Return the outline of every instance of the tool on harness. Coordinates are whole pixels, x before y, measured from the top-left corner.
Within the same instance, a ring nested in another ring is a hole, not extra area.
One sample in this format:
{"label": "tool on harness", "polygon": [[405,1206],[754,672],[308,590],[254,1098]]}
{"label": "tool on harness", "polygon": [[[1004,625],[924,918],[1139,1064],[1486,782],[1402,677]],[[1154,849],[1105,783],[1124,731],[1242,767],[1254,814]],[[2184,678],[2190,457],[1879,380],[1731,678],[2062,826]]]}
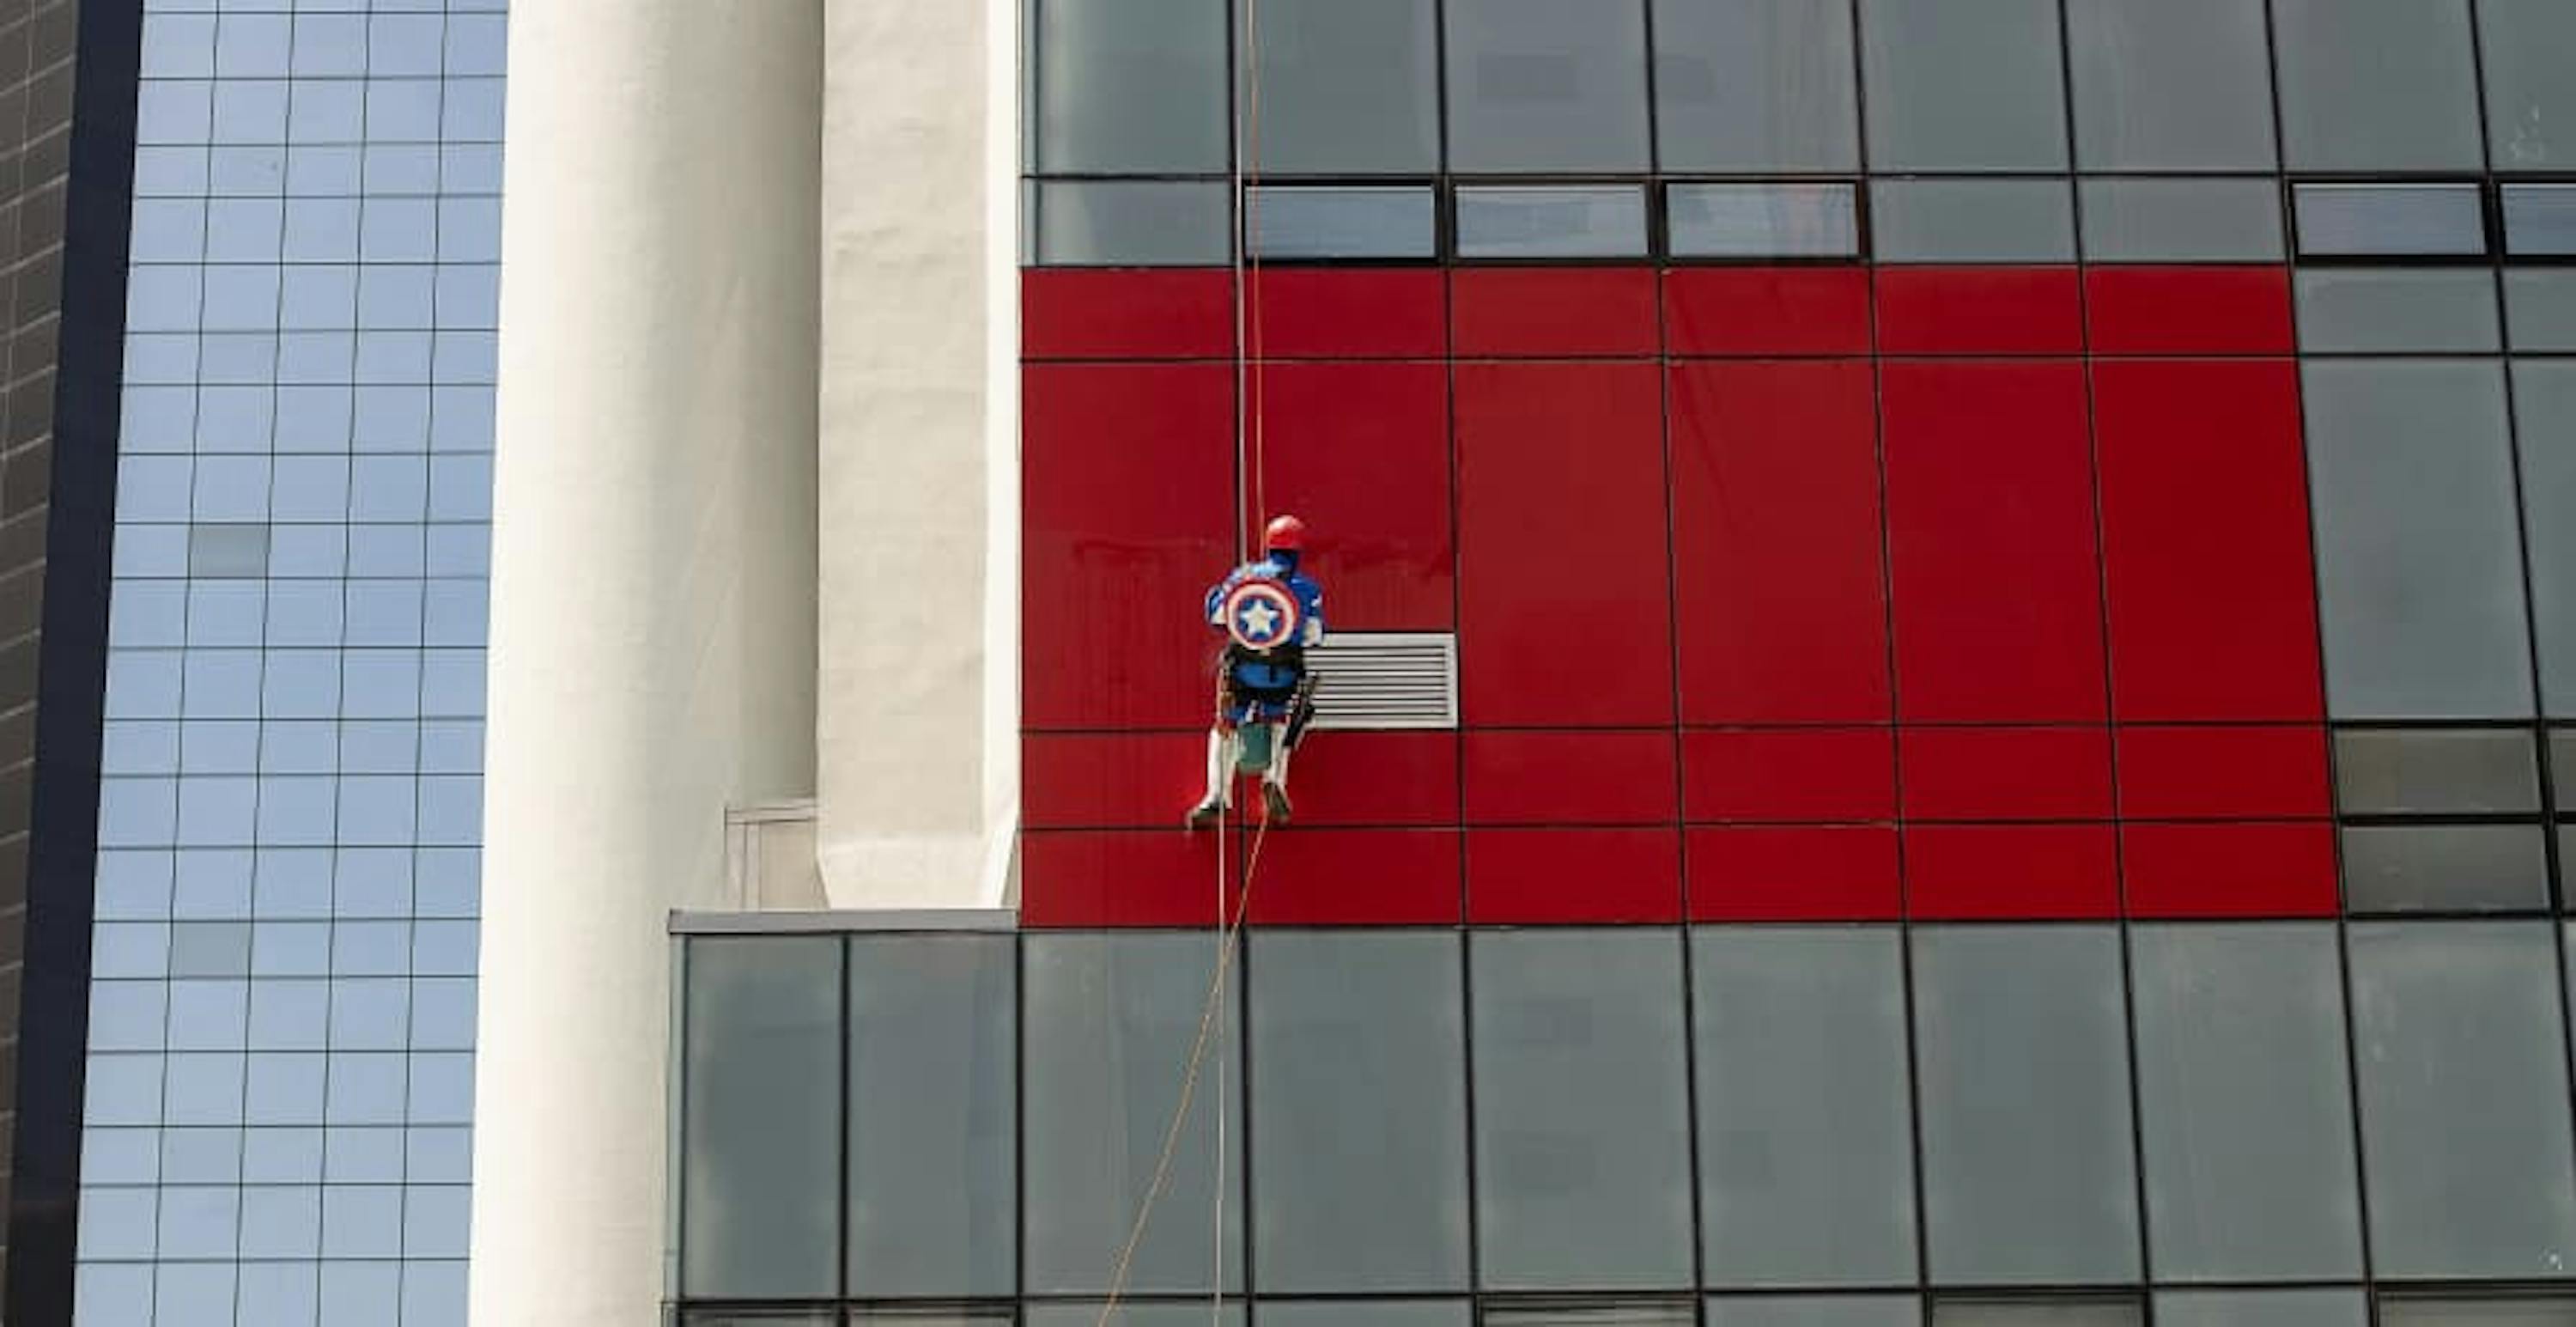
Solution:
{"label": "tool on harness", "polygon": [[1207,620],[1228,640],[1218,666],[1215,723],[1209,735],[1207,791],[1186,821],[1193,828],[1214,821],[1230,809],[1234,780],[1247,773],[1261,777],[1266,819],[1283,822],[1293,814],[1286,787],[1290,757],[1313,718],[1315,677],[1306,664],[1306,650],[1324,638],[1322,586],[1300,570],[1305,526],[1296,517],[1283,515],[1268,524],[1263,558],[1240,565],[1207,594]]}

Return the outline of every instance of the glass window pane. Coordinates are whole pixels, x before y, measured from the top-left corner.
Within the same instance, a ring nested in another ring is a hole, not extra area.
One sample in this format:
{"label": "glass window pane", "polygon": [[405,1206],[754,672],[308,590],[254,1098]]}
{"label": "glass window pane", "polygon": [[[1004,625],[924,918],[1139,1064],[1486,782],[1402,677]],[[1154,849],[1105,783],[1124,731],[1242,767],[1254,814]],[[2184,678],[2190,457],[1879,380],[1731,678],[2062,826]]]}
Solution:
{"label": "glass window pane", "polygon": [[2477,256],[2487,251],[2480,193],[2476,184],[2298,184],[2293,189],[2300,256]]}
{"label": "glass window pane", "polygon": [[2368,1304],[2362,1291],[2356,1289],[2239,1291],[2166,1291],[2156,1294],[2154,1304],[2158,1327],[2368,1327]]}
{"label": "glass window pane", "polygon": [[2090,927],[1958,927],[1916,933],[1914,967],[1918,1091],[1930,1276],[1938,1282],[2128,1282],[2138,1274],[2138,1237],[2118,942],[2112,929]]}
{"label": "glass window pane", "polygon": [[1883,262],[2064,262],[2075,257],[2072,194],[2067,182],[2038,180],[1881,179],[1871,182],[1871,222],[1873,255]]}
{"label": "glass window pane", "polygon": [[2576,86],[2566,74],[2576,63],[2576,9],[2559,0],[2481,0],[2477,12],[2492,166],[2498,171],[2563,170],[2576,165]]}
{"label": "glass window pane", "polygon": [[1008,936],[858,936],[851,939],[849,1100],[865,1105],[850,1112],[848,1288],[853,1297],[961,1297],[1011,1294],[1015,1287],[1015,950]]}
{"label": "glass window pane", "polygon": [[1660,1303],[1631,1304],[1604,1303],[1488,1308],[1482,1320],[1493,1327],[1635,1327],[1691,1327],[1695,1319],[1692,1309],[1686,1306]]}
{"label": "glass window pane", "polygon": [[2269,169],[2275,164],[2269,46],[2263,0],[2068,0],[2068,16],[2078,160],[2087,170],[2204,170]]}
{"label": "glass window pane", "polygon": [[1461,187],[1457,192],[1457,247],[1461,259],[1642,256],[1648,246],[1643,190],[1635,186],[1567,187]]}
{"label": "glass window pane", "polygon": [[1049,265],[1221,265],[1230,260],[1231,201],[1225,184],[1217,182],[1123,181],[1053,181],[1036,184],[1038,262]]}
{"label": "glass window pane", "polygon": [[[1203,1300],[1193,1303],[1152,1303],[1122,1302],[1106,1320],[1110,1327],[1193,1327],[1210,1321],[1209,1305]],[[1030,1302],[1023,1305],[1020,1320],[1022,1327],[1096,1327],[1103,1322],[1099,1304]],[[1238,1302],[1224,1303],[1217,1327],[1233,1327],[1244,1322],[1244,1307]]]}
{"label": "glass window pane", "polygon": [[2095,1299],[1984,1301],[1969,1299],[1936,1299],[1932,1316],[1933,1327],[2140,1327],[2144,1320],[2141,1305],[2129,1300]]}
{"label": "glass window pane", "polygon": [[1458,938],[1452,934],[1323,934],[1267,933],[1253,941],[1249,957],[1253,1091],[1256,1255],[1264,1287],[1289,1293],[1464,1289],[1469,1286],[1464,1021]]}
{"label": "glass window pane", "polygon": [[2308,170],[2477,169],[2483,161],[2468,0],[2274,0],[2274,25],[2284,145],[2290,168]]}
{"label": "glass window pane", "polygon": [[1495,1289],[1688,1285],[1692,1275],[1689,1145],[1680,941],[1673,932],[1621,927],[1617,930],[1478,933],[1471,943],[1480,1284]]}
{"label": "glass window pane", "polygon": [[2140,1125],[2155,1276],[2173,1279],[2250,1280],[2356,1278],[2360,1272],[2360,1216],[2349,1099],[2339,953],[2332,924],[2149,926],[2130,931]]}
{"label": "glass window pane", "polygon": [[2370,269],[2308,268],[2297,271],[2295,283],[2301,346],[2310,353],[2375,353],[2445,351],[2493,351],[2499,347],[2494,277],[2482,267],[2469,269],[2438,268]]}
{"label": "glass window pane", "polygon": [[1269,259],[1430,258],[1436,256],[1435,195],[1429,186],[1384,187],[1264,187],[1252,190],[1248,203],[1255,253]]}
{"label": "glass window pane", "polygon": [[1784,1286],[1907,1282],[1915,1273],[1915,1222],[1901,961],[1896,935],[1886,930],[1760,930],[1701,930],[1693,939],[1704,1279],[1716,1286]]}
{"label": "glass window pane", "polygon": [[1855,184],[1782,184],[1673,184],[1666,191],[1670,248],[1674,257],[1752,258],[1765,257],[1857,257],[1860,247]]}
{"label": "glass window pane", "polygon": [[2058,0],[1947,0],[1935,6],[1915,0],[1860,0],[1870,159],[1872,170],[2063,171],[2067,162]]}
{"label": "glass window pane", "polygon": [[[1204,934],[1034,934],[1024,938],[1023,1290],[1027,1294],[1106,1291],[1118,1252],[1153,1176],[1213,975],[1215,956]],[[1239,986],[1230,980],[1201,1073],[1201,1091],[1179,1136],[1158,1211],[1132,1258],[1129,1293],[1205,1293],[1215,1257],[1209,1218],[1215,1209],[1216,1075],[1241,1084],[1239,1048],[1231,1035]],[[1241,1276],[1241,1184],[1230,1180],[1225,1191],[1226,1274],[1231,1285]],[[1228,1094],[1226,1175],[1242,1177],[1240,1091]]]}
{"label": "glass window pane", "polygon": [[821,1297],[835,1293],[840,1188],[833,1167],[820,1162],[837,1151],[841,1108],[838,1083],[841,943],[836,937],[693,939],[687,948],[683,1068],[681,1284],[689,1295],[708,1297]]}
{"label": "glass window pane", "polygon": [[2336,718],[2488,718],[2531,714],[2532,700],[2512,478],[2500,366],[2470,362],[2404,361],[2311,361],[2302,367],[2329,710]]}
{"label": "glass window pane", "polygon": [[1191,0],[1041,0],[1037,3],[1039,168],[1050,173],[1223,172],[1229,162],[1231,129],[1226,107],[1228,7]]}
{"label": "glass window pane", "polygon": [[1256,1312],[1262,1327],[1471,1327],[1473,1312],[1467,1301],[1415,1300],[1381,1301],[1261,1301]]}
{"label": "glass window pane", "polygon": [[2430,731],[2417,729],[2344,730],[2334,735],[2337,806],[2342,814],[2458,814],[2536,812],[2540,806],[2535,742],[2529,733],[2491,730]]}
{"label": "glass window pane", "polygon": [[2576,1300],[2560,1297],[2508,1297],[2480,1296],[2473,1298],[2440,1299],[2393,1295],[2383,1298],[2378,1309],[2381,1327],[2566,1327],[2576,1320]]}
{"label": "glass window pane", "polygon": [[1644,0],[1446,0],[1449,169],[1455,172],[1639,171],[1650,169]]}
{"label": "glass window pane", "polygon": [[2502,212],[2508,254],[2515,256],[2576,256],[2576,185],[2508,185],[2501,188]]}
{"label": "glass window pane", "polygon": [[2553,928],[2541,922],[2354,923],[2349,929],[2352,999],[2373,1258],[2385,1277],[2498,1277],[2558,1275],[2576,1242],[2576,1165],[2571,1165],[2566,1067]]}
{"label": "glass window pane", "polygon": [[2086,179],[2079,183],[2085,257],[2095,262],[2193,262],[2274,261],[2284,253],[2280,195],[2277,185],[2269,179]]}
{"label": "glass window pane", "polygon": [[1852,21],[1848,5],[1810,0],[1653,0],[1655,93],[1661,170],[1669,171],[1852,171],[1859,165]]}
{"label": "glass window pane", "polygon": [[[1249,8],[1258,26],[1259,135],[1256,161],[1262,173],[1433,173],[1439,167],[1438,46],[1433,0],[1269,0]],[[1247,77],[1242,93],[1254,91]]]}
{"label": "glass window pane", "polygon": [[2546,910],[2549,900],[2543,832],[2536,826],[2460,825],[2400,825],[2396,826],[2346,826],[2340,831],[2348,907],[2355,912]]}
{"label": "glass window pane", "polygon": [[[2576,714],[2576,363],[2564,361],[2521,361],[2513,365],[2524,511],[2528,531],[2532,598],[2536,607],[2540,673],[2549,713],[2559,716]],[[2576,788],[2576,759],[2552,759],[2563,789]],[[2576,810],[2576,797],[2562,791],[2557,804],[2562,815]]]}
{"label": "glass window pane", "polygon": [[1921,1319],[1919,1301],[1912,1295],[1767,1296],[1711,1297],[1706,1304],[1707,1327],[1920,1327]]}

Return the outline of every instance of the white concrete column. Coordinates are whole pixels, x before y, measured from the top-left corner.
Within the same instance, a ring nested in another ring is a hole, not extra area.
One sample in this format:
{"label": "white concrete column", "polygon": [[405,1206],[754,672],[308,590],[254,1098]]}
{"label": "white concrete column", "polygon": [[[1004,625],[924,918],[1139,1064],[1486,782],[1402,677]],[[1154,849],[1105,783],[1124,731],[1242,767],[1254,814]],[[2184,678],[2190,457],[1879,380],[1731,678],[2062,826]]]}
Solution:
{"label": "white concrete column", "polygon": [[1011,0],[940,0],[936,3],[832,3],[828,8],[822,192],[822,360],[819,479],[822,520],[817,819],[819,867],[832,905],[843,908],[996,906],[1006,902],[1017,793],[1017,27]]}
{"label": "white concrete column", "polygon": [[658,1321],[666,1190],[667,910],[724,898],[726,805],[811,795],[813,774],[817,205],[823,0],[519,0],[511,15],[493,575],[471,1312],[476,1327],[625,1327]]}

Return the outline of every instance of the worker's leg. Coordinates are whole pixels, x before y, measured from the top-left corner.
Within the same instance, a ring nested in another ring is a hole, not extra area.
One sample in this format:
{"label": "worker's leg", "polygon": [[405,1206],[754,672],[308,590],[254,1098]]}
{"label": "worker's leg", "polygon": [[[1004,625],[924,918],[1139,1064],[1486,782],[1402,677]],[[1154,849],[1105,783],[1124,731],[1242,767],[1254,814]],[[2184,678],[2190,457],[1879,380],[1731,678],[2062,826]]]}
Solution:
{"label": "worker's leg", "polygon": [[1290,819],[1293,811],[1287,792],[1288,767],[1292,750],[1288,733],[1288,725],[1284,720],[1270,724],[1272,756],[1262,775],[1265,816],[1269,822],[1283,823]]}
{"label": "worker's leg", "polygon": [[1210,729],[1207,754],[1207,788],[1202,800],[1190,813],[1188,821],[1194,827],[1214,820],[1230,807],[1239,739],[1233,726],[1221,722]]}

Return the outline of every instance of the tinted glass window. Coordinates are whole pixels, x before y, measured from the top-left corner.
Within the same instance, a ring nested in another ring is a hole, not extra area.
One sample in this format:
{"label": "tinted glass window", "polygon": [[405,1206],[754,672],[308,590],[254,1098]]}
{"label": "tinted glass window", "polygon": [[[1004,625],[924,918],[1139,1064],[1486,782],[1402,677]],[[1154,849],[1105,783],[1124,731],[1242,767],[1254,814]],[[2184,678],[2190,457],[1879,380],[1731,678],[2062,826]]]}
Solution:
{"label": "tinted glass window", "polygon": [[1446,0],[1450,169],[1459,172],[1637,171],[1649,168],[1644,0]]}
{"label": "tinted glass window", "polygon": [[[2513,366],[2525,521],[2530,542],[2531,594],[2535,606],[2542,686],[2552,716],[2576,715],[2576,364],[2563,361],[2520,361]],[[2576,763],[2552,762],[2562,781],[2576,775]],[[2558,805],[2563,813],[2576,806],[2576,799],[2562,795]]]}
{"label": "tinted glass window", "polygon": [[2315,361],[2303,368],[2308,450],[2329,708],[2337,718],[2472,718],[2530,714],[2532,706],[2513,486],[2500,365],[2429,361]]}
{"label": "tinted glass window", "polygon": [[1886,262],[2063,262],[2075,256],[2071,190],[2067,182],[2040,180],[1881,179],[1871,182],[1871,231],[1874,257]]}
{"label": "tinted glass window", "polygon": [[2290,168],[2305,170],[2477,169],[2483,160],[2467,0],[2273,0],[2284,146]]}
{"label": "tinted glass window", "polygon": [[687,1294],[710,1298],[797,1298],[830,1296],[838,1289],[835,1248],[839,1241],[839,1184],[831,1166],[816,1163],[838,1152],[841,943],[837,938],[763,939],[697,939],[687,946],[683,1064],[682,1285]]}
{"label": "tinted glass window", "polygon": [[1705,1303],[1708,1327],[1919,1327],[1922,1318],[1918,1300],[1908,1295],[1788,1296],[1714,1296]]}
{"label": "tinted glass window", "polygon": [[1434,192],[1425,186],[1384,187],[1267,187],[1251,190],[1249,226],[1257,255],[1274,259],[1431,258],[1435,253]]}
{"label": "tinted glass window", "polygon": [[2344,814],[2439,814],[2532,812],[2540,808],[2535,744],[2528,733],[2494,730],[2437,731],[2393,729],[2340,731],[2334,737],[2338,807]]}
{"label": "tinted glass window", "polygon": [[1461,187],[1457,192],[1457,249],[1461,259],[1640,256],[1646,252],[1647,240],[1643,190],[1634,186],[1563,187]]}
{"label": "tinted glass window", "polygon": [[1433,0],[1268,0],[1248,8],[1258,25],[1258,63],[1237,91],[1247,99],[1257,90],[1260,110],[1256,161],[1261,172],[1320,173],[1433,172],[1439,165],[1437,36]]}
{"label": "tinted glass window", "polygon": [[1673,184],[1666,189],[1669,246],[1674,257],[1746,258],[1763,257],[1855,257],[1860,249],[1856,186],[1848,184]]}
{"label": "tinted glass window", "polygon": [[1230,260],[1231,199],[1223,182],[1119,181],[1052,181],[1035,184],[1037,260],[1048,265],[1218,265]]}
{"label": "tinted glass window", "polygon": [[1654,0],[1655,90],[1661,168],[1667,171],[1849,171],[1859,166],[1852,22],[1848,5],[1810,0]]}
{"label": "tinted glass window", "polygon": [[1039,170],[1055,173],[1223,172],[1230,157],[1227,93],[1227,8],[1189,0],[1037,0]]}
{"label": "tinted glass window", "polygon": [[2491,158],[2495,170],[2562,170],[2576,164],[2576,85],[2566,73],[2576,62],[2576,9],[2557,0],[2482,0],[2477,9]]}
{"label": "tinted glass window", "polygon": [[2137,1277],[2139,1251],[2118,940],[2110,928],[1957,927],[1916,933],[1914,970],[1918,1092],[1930,1277],[1940,1281],[1978,1283],[2123,1282]]}
{"label": "tinted glass window", "polygon": [[1915,0],[1860,0],[1871,167],[1880,170],[1971,171],[2043,171],[2064,169],[2067,161],[2058,0],[1949,0],[1934,6]]}
{"label": "tinted glass window", "polygon": [[1015,1288],[1015,952],[1008,936],[858,936],[851,943],[849,1062],[850,1111],[848,1284],[854,1296],[959,1296],[1009,1295]]}
{"label": "tinted glass window", "polygon": [[2341,832],[2347,906],[2356,912],[2459,911],[2540,911],[2548,907],[2548,880],[2542,831],[2536,826],[2486,825],[2374,825],[2345,827]]}
{"label": "tinted glass window", "polygon": [[1481,933],[1472,938],[1475,1137],[1481,1285],[1499,1289],[1687,1285],[1692,1275],[1690,1178],[1680,1159],[1689,1148],[1680,939],[1669,931],[1622,927],[1618,930]]}
{"label": "tinted glass window", "polygon": [[1700,932],[1693,937],[1704,1277],[1711,1286],[1766,1286],[1905,1282],[1915,1275],[1915,1228],[1901,961],[1894,933],[1876,930],[1728,930]]}
{"label": "tinted glass window", "polygon": [[2160,1327],[2367,1327],[2369,1307],[2360,1289],[2321,1290],[2211,1291],[2184,1290],[2159,1292],[2153,1305]]}
{"label": "tinted glass window", "polygon": [[2269,179],[2085,179],[2079,185],[2085,256],[2095,262],[2210,262],[2278,260],[2284,253],[2279,187]]}
{"label": "tinted glass window", "polygon": [[[1105,1291],[1135,1213],[1151,1184],[1214,971],[1215,955],[1203,934],[1030,935],[1024,938],[1022,1288],[1028,1294]],[[1198,1100],[1180,1134],[1157,1210],[1199,1218],[1153,1221],[1135,1250],[1128,1287],[1132,1293],[1206,1292],[1215,1261],[1217,1111],[1212,1090]],[[1228,1181],[1224,1216],[1228,1283],[1241,1277],[1241,1183]],[[1239,1049],[1231,1036],[1212,1039],[1200,1074],[1210,1086],[1217,1073],[1240,1085]],[[1240,1092],[1228,1094],[1225,1174],[1241,1179]],[[1230,982],[1217,1027],[1234,1028],[1237,984]]]}
{"label": "tinted glass window", "polygon": [[2371,1229],[2371,1250],[2379,1275],[2393,1277],[2503,1277],[2553,1275],[2576,1250],[2576,1168],[2570,1158],[2566,1052],[2553,928],[2544,922],[2356,923],[2349,928],[2350,979]]}
{"label": "tinted glass window", "polygon": [[2294,188],[2298,245],[2302,256],[2476,256],[2487,251],[2480,194],[2476,184],[2301,184]]}
{"label": "tinted glass window", "polygon": [[2141,1135],[2155,1272],[2160,1277],[2220,1280],[2324,1279],[2359,1275],[2360,1219],[2349,1104],[2339,959],[2332,925],[2139,927],[2130,933]]}
{"label": "tinted glass window", "polygon": [[2506,185],[2501,190],[2502,214],[2508,254],[2515,256],[2576,256],[2576,185]]}
{"label": "tinted glass window", "polygon": [[1469,1284],[1464,1023],[1459,938],[1452,933],[1412,934],[1270,934],[1255,938],[1248,955],[1254,1084],[1255,1250],[1264,1287],[1282,1292],[1463,1289]]}
{"label": "tinted glass window", "polygon": [[2493,272],[2482,267],[2465,269],[2440,268],[2370,269],[2309,268],[2298,271],[2295,283],[2302,348],[2312,353],[2394,353],[2440,351],[2493,351],[2500,346]]}
{"label": "tinted glass window", "polygon": [[2086,170],[2198,170],[2269,169],[2275,161],[2269,49],[2263,0],[2068,0],[2068,38],[2073,60],[2074,111],[2079,163]]}

